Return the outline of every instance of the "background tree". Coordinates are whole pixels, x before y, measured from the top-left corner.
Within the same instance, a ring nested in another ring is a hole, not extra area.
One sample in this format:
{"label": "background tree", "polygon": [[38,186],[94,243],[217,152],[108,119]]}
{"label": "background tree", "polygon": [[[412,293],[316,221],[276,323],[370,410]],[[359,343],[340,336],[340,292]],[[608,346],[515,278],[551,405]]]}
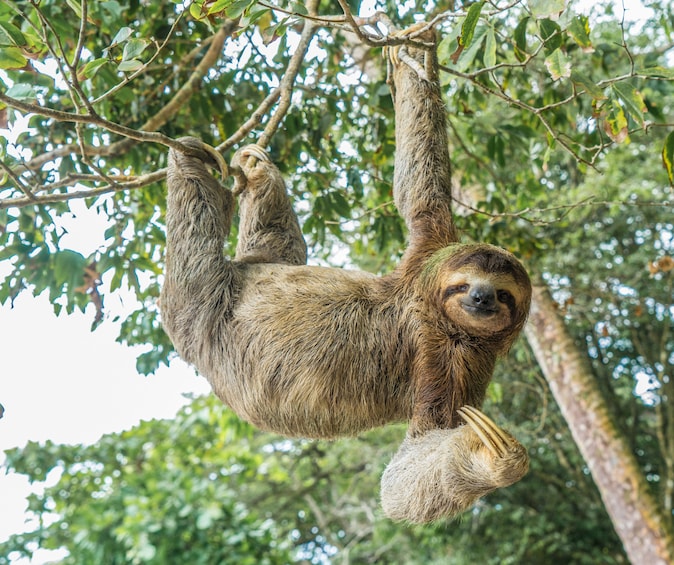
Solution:
{"label": "background tree", "polygon": [[[544,420],[528,422],[517,430],[538,451],[528,479],[512,488],[494,494],[457,522],[416,528],[394,523],[384,517],[378,503],[378,479],[405,431],[401,425],[373,431],[360,438],[336,442],[294,441],[254,431],[212,398],[198,398],[171,420],[146,422],[127,432],[105,436],[93,446],[40,445],[35,443],[7,452],[7,465],[39,482],[55,469],[61,474],[57,484],[30,498],[30,509],[45,520],[34,532],[16,536],[1,546],[0,563],[9,563],[13,555],[29,555],[38,547],[49,549],[68,548],[67,563],[164,563],[168,561],[204,563],[389,563],[393,564],[468,563],[625,562],[621,547],[590,478],[582,470],[582,462],[567,433],[554,432],[565,427],[554,404]],[[516,384],[513,405],[536,407],[547,394],[532,373]],[[512,406],[499,404],[507,412]]]}
{"label": "background tree", "polygon": [[[0,89],[0,123],[21,131],[15,144],[0,138],[0,259],[12,265],[0,288],[0,302],[48,290],[55,310],[89,310],[94,324],[106,322],[103,298],[131,291],[139,301],[121,326],[120,341],[153,346],[138,358],[138,368],[144,374],[169,361],[173,349],[160,328],[156,300],[162,277],[165,148],[185,133],[198,136],[225,152],[255,139],[270,144],[273,158],[286,172],[315,261],[356,264],[377,273],[398,257],[405,234],[390,197],[393,160],[392,106],[377,47],[397,41],[384,35],[385,17],[359,17],[359,2],[302,7],[284,2],[227,1],[148,4],[125,0],[66,2],[11,1],[0,6],[0,67],[7,86]],[[588,358],[616,429],[626,437],[659,504],[666,525],[671,525],[674,428],[669,406],[672,371],[672,194],[659,155],[671,169],[674,142],[663,126],[672,125],[671,4],[653,1],[639,28],[624,23],[624,11],[612,3],[596,3],[588,18],[563,1],[502,2],[377,4],[400,28],[421,18],[438,26],[450,122],[461,225],[467,238],[496,243],[517,252],[553,291],[579,353]],[[159,562],[169,553],[220,560],[225,542],[236,555],[321,562],[336,555],[345,561],[410,562],[625,561],[598,495],[529,352],[521,345],[503,366],[491,390],[489,411],[532,447],[532,474],[520,484],[491,496],[461,522],[411,530],[377,518],[377,475],[390,455],[394,428],[338,444],[291,442],[241,431],[228,414],[200,401],[175,421],[148,425],[88,448],[31,444],[8,455],[7,466],[38,481],[51,467],[65,470],[59,486],[31,503],[40,516],[54,509],[62,517],[55,524],[9,542],[5,548],[29,553],[35,546],[68,548],[73,562],[103,557],[111,561]],[[81,198],[109,226],[97,251],[88,258],[62,245],[61,220]],[[161,483],[170,457],[148,456],[145,449],[177,453],[172,483]],[[183,433],[200,437],[201,449],[159,439]],[[189,425],[189,415],[207,413],[211,427]],[[203,473],[199,486],[193,486],[195,467]],[[82,510],[98,519],[76,521]],[[128,451],[132,466],[116,455]],[[259,468],[278,469],[275,479]]]}

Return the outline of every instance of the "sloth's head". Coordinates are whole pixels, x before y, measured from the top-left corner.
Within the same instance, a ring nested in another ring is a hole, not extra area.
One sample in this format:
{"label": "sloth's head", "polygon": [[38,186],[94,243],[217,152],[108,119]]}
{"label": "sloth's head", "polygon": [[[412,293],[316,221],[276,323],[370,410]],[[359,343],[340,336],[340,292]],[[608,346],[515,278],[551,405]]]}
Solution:
{"label": "sloth's head", "polygon": [[524,325],[529,311],[531,296],[531,284],[528,274],[520,262],[510,253],[500,248],[483,244],[470,245],[452,245],[438,252],[428,261],[425,271],[427,281],[431,283],[433,296],[436,305],[458,329],[471,336],[492,339],[503,346],[498,348],[505,351],[512,343]]}

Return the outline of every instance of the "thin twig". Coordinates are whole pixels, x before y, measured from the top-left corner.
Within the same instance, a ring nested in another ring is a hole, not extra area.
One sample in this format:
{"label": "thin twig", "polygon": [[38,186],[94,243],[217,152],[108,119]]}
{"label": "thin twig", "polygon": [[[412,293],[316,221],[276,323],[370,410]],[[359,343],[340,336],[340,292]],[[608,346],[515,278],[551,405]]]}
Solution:
{"label": "thin twig", "polygon": [[[185,83],[176,93],[168,103],[142,125],[140,129],[149,131],[156,130],[169,120],[183,106],[198,87],[203,78],[216,62],[221,54],[225,39],[235,30],[235,23],[228,21],[217,33],[207,40],[209,48],[203,58],[194,69]],[[16,166],[14,170],[38,170],[47,163],[59,158],[65,157],[77,152],[79,148],[77,144],[69,144],[57,148]],[[125,139],[107,146],[85,147],[85,154],[104,156],[120,154],[129,149],[137,140]],[[193,51],[195,55],[204,45]],[[103,98],[99,97],[94,103]],[[4,95],[0,92],[0,97]]]}
{"label": "thin twig", "polygon": [[78,40],[73,59],[69,66],[72,69],[76,69],[79,64],[84,45],[86,28],[88,8],[87,0],[81,0],[81,7],[80,26],[78,36]]}
{"label": "thin twig", "polygon": [[0,160],[0,167],[5,173],[13,181],[20,191],[24,193],[27,199],[31,202],[35,202],[36,198],[34,194],[29,187],[24,184],[22,180],[18,177],[10,167],[6,165],[4,161]]}
{"label": "thin twig", "polygon": [[[290,106],[292,95],[293,87],[310,43],[313,38],[318,27],[315,22],[308,20],[305,22],[299,42],[295,52],[291,58],[280,85],[281,90],[279,104],[273,115],[270,119],[258,141],[259,146],[266,147],[277,130],[281,122],[285,116]],[[310,0],[306,3],[309,14],[315,14],[318,6],[318,0]]]}
{"label": "thin twig", "polygon": [[[105,99],[118,91],[131,82],[141,74],[145,72],[156,59],[162,51],[174,33],[176,28],[185,12],[181,12],[172,25],[163,42],[159,45],[150,59],[139,69],[127,76],[119,83],[98,97],[90,102],[94,106]],[[213,41],[217,34],[215,34],[202,42],[195,51],[194,55],[203,49],[204,46]]]}
{"label": "thin twig", "polygon": [[24,102],[8,96],[0,91],[0,101],[13,108],[25,113],[40,115],[54,119],[61,122],[82,123],[96,125],[101,127],[111,132],[137,141],[147,141],[159,143],[180,150],[185,150],[184,146],[173,139],[158,132],[138,130],[121,125],[96,115],[84,114],[77,114],[48,108],[35,104]]}
{"label": "thin twig", "polygon": [[30,205],[41,205],[51,203],[67,201],[79,198],[89,198],[113,192],[118,192],[123,190],[136,189],[141,188],[162,180],[166,174],[166,169],[160,169],[151,173],[139,176],[132,180],[127,182],[118,182],[100,187],[91,189],[77,190],[71,192],[46,194],[38,196],[32,196],[34,198],[24,197],[0,200],[0,210],[12,207],[20,208]]}

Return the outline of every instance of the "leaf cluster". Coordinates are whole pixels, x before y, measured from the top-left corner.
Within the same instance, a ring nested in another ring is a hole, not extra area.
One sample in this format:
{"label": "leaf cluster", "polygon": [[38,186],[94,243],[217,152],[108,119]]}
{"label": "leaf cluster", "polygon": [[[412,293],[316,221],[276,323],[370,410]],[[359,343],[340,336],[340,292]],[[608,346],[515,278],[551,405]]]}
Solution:
{"label": "leaf cluster", "polygon": [[36,530],[15,536],[0,546],[0,563],[29,554],[36,548],[68,550],[64,563],[163,563],[170,561],[205,563],[320,563],[340,561],[419,564],[518,563],[525,562],[624,563],[622,551],[597,494],[567,433],[558,410],[549,403],[549,394],[534,370],[525,350],[517,348],[518,381],[507,383],[508,395],[492,388],[487,410],[501,422],[508,413],[522,423],[505,425],[532,447],[533,468],[525,480],[512,488],[495,492],[458,520],[420,528],[390,522],[380,511],[378,498],[380,473],[404,435],[402,426],[373,431],[357,439],[334,442],[293,440],[254,431],[213,398],[196,398],[172,420],[143,422],[129,431],[103,436],[94,446],[35,444],[7,451],[5,467],[36,482],[58,475],[56,483],[30,496],[29,510],[40,518]]}

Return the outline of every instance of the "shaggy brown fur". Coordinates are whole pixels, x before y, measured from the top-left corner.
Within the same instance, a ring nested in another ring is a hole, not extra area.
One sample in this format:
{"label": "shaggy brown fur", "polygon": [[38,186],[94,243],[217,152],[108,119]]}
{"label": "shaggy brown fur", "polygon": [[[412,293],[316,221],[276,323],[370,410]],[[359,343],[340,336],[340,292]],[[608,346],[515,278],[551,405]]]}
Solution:
{"label": "shaggy brown fur", "polygon": [[[248,146],[234,156],[248,177],[240,198],[239,240],[234,261],[224,257],[223,248],[234,215],[235,197],[211,176],[205,164],[211,161],[206,152],[201,159],[173,151],[169,152],[166,277],[161,299],[163,323],[180,355],[208,378],[216,395],[241,416],[261,428],[291,436],[330,438],[353,434],[392,422],[410,421],[409,435],[382,478],[383,509],[393,518],[422,522],[463,511],[486,492],[520,479],[526,471],[527,454],[515,440],[479,416],[467,417],[461,406],[480,407],[498,355],[506,351],[523,326],[528,312],[531,288],[525,269],[510,253],[490,245],[460,245],[451,215],[450,170],[444,107],[437,81],[421,78],[409,65],[397,62],[394,72],[397,147],[394,186],[395,201],[409,228],[409,246],[398,268],[384,278],[352,270],[306,266],[306,246],[279,172],[259,146]],[[434,54],[412,49],[409,53],[428,68],[437,69]],[[196,149],[204,144],[187,139]]]}

